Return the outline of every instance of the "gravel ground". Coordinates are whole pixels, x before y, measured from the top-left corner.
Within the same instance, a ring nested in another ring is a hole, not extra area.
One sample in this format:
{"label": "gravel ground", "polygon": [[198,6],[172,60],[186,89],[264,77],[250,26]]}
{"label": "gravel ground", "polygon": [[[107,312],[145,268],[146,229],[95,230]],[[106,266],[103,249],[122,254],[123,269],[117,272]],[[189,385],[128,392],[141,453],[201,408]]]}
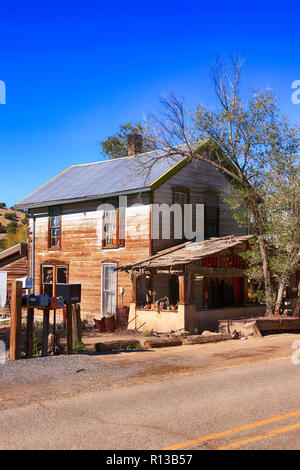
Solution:
{"label": "gravel ground", "polygon": [[292,346],[294,339],[299,339],[299,335],[291,334],[284,334],[242,341],[228,341],[220,343],[185,346],[152,350],[131,351],[102,354],[92,354],[51,356],[17,361],[9,361],[4,365],[0,365],[0,409],[18,407],[47,400],[54,400],[59,397],[71,397],[85,392],[100,391],[130,386],[147,382],[169,381],[176,375],[202,374],[214,369],[232,366],[238,364],[246,364],[271,359],[290,356],[293,351]]}

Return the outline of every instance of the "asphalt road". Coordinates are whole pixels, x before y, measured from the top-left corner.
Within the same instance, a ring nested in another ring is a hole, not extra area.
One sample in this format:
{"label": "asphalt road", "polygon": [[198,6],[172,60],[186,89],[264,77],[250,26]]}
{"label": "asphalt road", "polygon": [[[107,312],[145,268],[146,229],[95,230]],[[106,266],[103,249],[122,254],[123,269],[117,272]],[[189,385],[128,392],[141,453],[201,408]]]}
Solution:
{"label": "asphalt road", "polygon": [[21,407],[2,409],[0,415],[0,449],[167,449],[300,449],[300,365],[293,365],[291,358],[279,358],[254,363],[237,365],[188,375],[171,377],[167,380],[150,382],[98,391],[87,392],[64,398],[60,396],[53,400],[43,400]]}

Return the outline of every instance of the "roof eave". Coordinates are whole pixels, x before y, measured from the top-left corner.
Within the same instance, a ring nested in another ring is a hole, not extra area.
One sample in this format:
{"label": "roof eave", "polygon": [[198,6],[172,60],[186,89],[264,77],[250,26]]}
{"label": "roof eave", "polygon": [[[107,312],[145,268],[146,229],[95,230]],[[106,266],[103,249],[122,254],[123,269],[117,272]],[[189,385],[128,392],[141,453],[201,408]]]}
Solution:
{"label": "roof eave", "polygon": [[66,204],[70,204],[74,203],[85,202],[102,199],[106,199],[111,197],[120,196],[139,193],[145,192],[149,192],[153,189],[150,186],[145,188],[139,188],[132,190],[125,191],[119,192],[115,192],[90,196],[79,198],[68,199],[48,201],[43,201],[38,203],[26,204],[22,204],[20,203],[13,206],[17,208],[30,209],[52,206]]}

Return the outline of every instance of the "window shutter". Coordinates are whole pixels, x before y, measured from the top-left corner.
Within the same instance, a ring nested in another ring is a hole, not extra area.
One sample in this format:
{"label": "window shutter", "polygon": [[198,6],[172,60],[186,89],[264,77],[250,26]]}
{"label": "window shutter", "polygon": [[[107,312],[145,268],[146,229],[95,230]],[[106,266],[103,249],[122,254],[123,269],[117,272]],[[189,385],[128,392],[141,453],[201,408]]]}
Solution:
{"label": "window shutter", "polygon": [[124,247],[125,245],[125,208],[123,208],[123,210],[118,209],[117,219],[118,227],[117,234],[118,232],[119,245],[120,247]]}
{"label": "window shutter", "polygon": [[106,242],[105,231],[106,230],[105,223],[105,212],[103,209],[102,220],[102,247],[105,247],[106,246]]}

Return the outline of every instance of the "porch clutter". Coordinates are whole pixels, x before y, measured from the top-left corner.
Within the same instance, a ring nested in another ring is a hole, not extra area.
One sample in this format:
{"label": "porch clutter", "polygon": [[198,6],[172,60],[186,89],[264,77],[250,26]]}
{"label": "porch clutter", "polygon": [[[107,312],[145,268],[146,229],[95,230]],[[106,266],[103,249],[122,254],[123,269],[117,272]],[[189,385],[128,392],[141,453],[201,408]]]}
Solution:
{"label": "porch clutter", "polygon": [[258,337],[266,334],[284,332],[300,332],[300,318],[282,316],[273,318],[267,317],[250,318],[239,320],[219,320],[219,332],[235,335],[235,332],[240,337],[251,337],[249,336]]}
{"label": "porch clutter", "polygon": [[117,270],[127,272],[131,279],[132,285],[132,301],[130,305],[129,320],[130,328],[138,329],[142,331],[157,330],[176,330],[185,329],[192,334],[198,334],[205,330],[218,332],[218,320],[225,319],[246,318],[260,316],[264,313],[265,305],[249,302],[248,295],[248,280],[244,273],[247,263],[244,253],[249,247],[248,241],[252,236],[232,236],[211,238],[202,242],[188,242],[166,249],[140,262],[118,267]]}
{"label": "porch clutter", "polygon": [[102,342],[96,343],[94,347],[96,352],[104,352],[126,350],[133,350],[140,349],[141,347],[140,341],[134,339],[130,340],[119,340],[106,342],[100,343]]}

